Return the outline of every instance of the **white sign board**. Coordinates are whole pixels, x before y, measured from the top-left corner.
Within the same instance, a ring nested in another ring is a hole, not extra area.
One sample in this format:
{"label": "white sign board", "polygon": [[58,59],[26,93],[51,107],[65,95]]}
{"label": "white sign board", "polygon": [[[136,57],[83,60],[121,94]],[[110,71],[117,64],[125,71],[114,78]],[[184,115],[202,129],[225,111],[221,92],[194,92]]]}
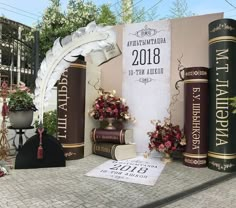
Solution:
{"label": "white sign board", "polygon": [[148,151],[148,145],[149,139],[146,132],[154,130],[154,126],[149,122],[152,120],[162,120],[169,115],[167,111],[170,101],[170,66],[171,40],[170,21],[166,20],[161,21],[139,23],[135,24],[125,25],[123,32],[123,75],[122,96],[126,99],[128,106],[129,104],[131,114],[136,118],[136,122],[132,127],[134,130],[134,141],[137,146],[137,152],[142,153]]}
{"label": "white sign board", "polygon": [[155,185],[156,182],[163,169],[164,169],[165,163],[161,162],[159,158],[147,159],[141,156],[136,158],[127,160],[115,161],[117,160],[109,160],[87,173],[86,176],[90,176],[110,179],[127,182],[131,183],[135,183],[147,185]]}

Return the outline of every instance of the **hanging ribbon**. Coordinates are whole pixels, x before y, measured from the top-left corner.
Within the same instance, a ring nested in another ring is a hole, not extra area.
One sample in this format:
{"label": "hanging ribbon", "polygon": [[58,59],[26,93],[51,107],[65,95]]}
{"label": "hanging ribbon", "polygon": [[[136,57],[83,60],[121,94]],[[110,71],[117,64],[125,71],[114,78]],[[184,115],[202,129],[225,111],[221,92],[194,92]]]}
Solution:
{"label": "hanging ribbon", "polygon": [[37,159],[43,159],[43,151],[42,142],[42,138],[44,130],[42,127],[42,125],[40,125],[39,129],[38,127],[39,139],[39,145],[37,153]]}

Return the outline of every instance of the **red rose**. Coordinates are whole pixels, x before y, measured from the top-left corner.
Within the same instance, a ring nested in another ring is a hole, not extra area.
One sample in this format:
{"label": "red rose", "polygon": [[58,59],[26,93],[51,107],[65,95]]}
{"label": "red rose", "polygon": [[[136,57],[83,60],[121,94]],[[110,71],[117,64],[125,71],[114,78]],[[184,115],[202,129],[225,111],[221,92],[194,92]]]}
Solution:
{"label": "red rose", "polygon": [[151,136],[151,137],[156,138],[158,137],[158,132],[153,132]]}
{"label": "red rose", "polygon": [[96,111],[97,110],[101,107],[97,104],[95,106]]}
{"label": "red rose", "polygon": [[160,152],[164,152],[165,146],[162,144],[160,144],[158,148],[158,149]]}
{"label": "red rose", "polygon": [[181,133],[177,133],[176,137],[179,141],[181,138]]}
{"label": "red rose", "polygon": [[4,176],[4,172],[0,170],[0,177]]}
{"label": "red rose", "polygon": [[165,146],[168,148],[170,148],[172,144],[170,141],[166,141],[168,142],[165,142]]}
{"label": "red rose", "polygon": [[170,137],[170,135],[168,134],[163,137],[163,141],[168,141]]}
{"label": "red rose", "polygon": [[106,110],[106,112],[111,112],[112,110],[109,106]]}

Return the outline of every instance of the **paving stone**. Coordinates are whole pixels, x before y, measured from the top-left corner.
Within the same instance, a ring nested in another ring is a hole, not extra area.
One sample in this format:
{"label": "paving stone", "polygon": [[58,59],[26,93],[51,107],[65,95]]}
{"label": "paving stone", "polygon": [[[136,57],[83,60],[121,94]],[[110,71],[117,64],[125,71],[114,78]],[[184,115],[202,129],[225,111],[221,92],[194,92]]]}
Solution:
{"label": "paving stone", "polygon": [[[0,178],[0,208],[11,208],[16,207],[18,208],[53,207],[100,208],[135,208],[164,198],[179,192],[187,190],[210,180],[226,175],[226,173],[222,173],[205,168],[198,169],[186,167],[179,162],[168,163],[164,169],[157,182],[154,186],[148,186],[128,183],[105,179],[85,176],[84,174],[106,161],[108,159],[94,155],[92,155],[80,160],[68,161],[66,168],[48,168],[40,169],[12,170],[9,176]],[[205,207],[210,208],[220,207],[236,208],[236,192],[235,188],[236,184],[236,179],[232,179],[216,186],[175,202],[166,206],[168,208],[175,208],[188,207],[201,208]]]}

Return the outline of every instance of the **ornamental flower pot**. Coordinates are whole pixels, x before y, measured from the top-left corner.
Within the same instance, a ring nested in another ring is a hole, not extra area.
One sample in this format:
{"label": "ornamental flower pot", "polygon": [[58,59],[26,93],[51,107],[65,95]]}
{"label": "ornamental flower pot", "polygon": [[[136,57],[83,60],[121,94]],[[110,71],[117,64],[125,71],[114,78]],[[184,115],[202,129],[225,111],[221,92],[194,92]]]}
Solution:
{"label": "ornamental flower pot", "polygon": [[107,129],[112,130],[117,128],[116,126],[120,126],[118,128],[121,128],[119,123],[121,123],[124,121],[134,121],[135,119],[131,117],[130,113],[129,112],[129,108],[126,104],[124,99],[120,97],[115,96],[115,90],[114,90],[110,92],[104,91],[103,89],[99,89],[99,95],[95,100],[93,104],[92,108],[89,112],[89,115],[95,119],[100,121],[101,122],[101,126],[106,125],[104,128]]}
{"label": "ornamental flower pot", "polygon": [[33,102],[33,98],[31,94],[30,95],[29,90],[25,85],[25,84],[20,83],[20,87],[14,90],[10,91],[8,98],[9,98],[8,104],[9,114],[9,119],[12,127],[15,128],[25,128],[30,127],[33,119],[33,112],[37,110]]}
{"label": "ornamental flower pot", "polygon": [[106,120],[108,124],[107,125],[105,128],[105,129],[110,130],[114,130],[117,128],[114,126],[115,118],[107,118],[104,120]]}
{"label": "ornamental flower pot", "polygon": [[179,125],[173,125],[168,118],[165,118],[163,123],[160,121],[156,121],[154,120],[150,122],[155,125],[155,127],[153,131],[147,133],[149,137],[149,146],[148,146],[150,151],[155,150],[160,153],[162,154],[162,160],[165,162],[170,162],[172,161],[172,157],[174,153],[180,152],[182,153],[185,149],[186,143],[184,134],[180,129]]}
{"label": "ornamental flower pot", "polygon": [[9,120],[12,127],[15,128],[21,129],[30,127],[32,123],[33,117],[33,111],[31,110],[29,111],[10,111],[9,114]]}
{"label": "ornamental flower pot", "polygon": [[165,152],[164,154],[163,152],[163,155],[161,159],[162,161],[166,163],[174,161],[173,160],[173,159],[170,154]]}

